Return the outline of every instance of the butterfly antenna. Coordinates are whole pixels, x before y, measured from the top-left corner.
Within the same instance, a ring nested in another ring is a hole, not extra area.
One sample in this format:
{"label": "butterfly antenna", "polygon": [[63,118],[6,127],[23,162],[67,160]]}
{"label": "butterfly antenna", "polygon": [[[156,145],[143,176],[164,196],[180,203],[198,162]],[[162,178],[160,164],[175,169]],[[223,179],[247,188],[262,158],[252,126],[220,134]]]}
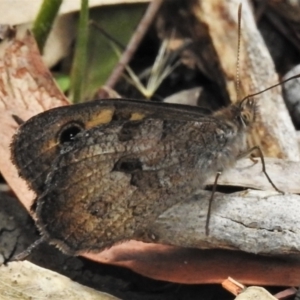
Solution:
{"label": "butterfly antenna", "polygon": [[238,9],[238,37],[237,54],[236,72],[236,78],[235,83],[237,99],[240,99],[240,49],[241,31],[241,19],[242,3],[240,3]]}
{"label": "butterfly antenna", "polygon": [[243,102],[248,99],[255,96],[259,95],[265,92],[266,91],[267,91],[285,83],[291,80],[298,78],[300,78],[300,74],[296,74],[298,75],[295,75],[287,79],[282,81],[267,88],[263,90],[249,95],[244,98],[243,98],[241,102]]}

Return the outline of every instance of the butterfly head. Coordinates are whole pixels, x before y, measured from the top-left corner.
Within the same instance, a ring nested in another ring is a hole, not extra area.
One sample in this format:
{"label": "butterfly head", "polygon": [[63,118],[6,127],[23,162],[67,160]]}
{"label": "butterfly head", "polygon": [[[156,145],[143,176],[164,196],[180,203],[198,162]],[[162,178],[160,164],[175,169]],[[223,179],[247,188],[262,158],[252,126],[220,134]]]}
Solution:
{"label": "butterfly head", "polygon": [[256,121],[258,112],[257,108],[257,104],[255,100],[251,97],[246,97],[248,98],[244,98],[241,102],[238,103],[238,108],[239,112],[237,116],[237,118],[239,122],[244,128],[249,127]]}
{"label": "butterfly head", "polygon": [[215,112],[213,115],[224,122],[234,129],[235,132],[245,131],[251,127],[256,120],[258,113],[257,104],[253,97],[247,97],[242,100],[238,102]]}

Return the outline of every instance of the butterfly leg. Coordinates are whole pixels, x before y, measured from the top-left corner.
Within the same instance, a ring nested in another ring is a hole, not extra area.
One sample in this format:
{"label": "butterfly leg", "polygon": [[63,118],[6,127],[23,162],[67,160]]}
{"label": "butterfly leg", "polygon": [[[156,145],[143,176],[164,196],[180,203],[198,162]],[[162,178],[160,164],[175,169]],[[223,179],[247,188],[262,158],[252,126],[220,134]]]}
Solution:
{"label": "butterfly leg", "polygon": [[[256,150],[258,151],[259,155],[262,165],[262,171],[265,175],[268,180],[274,189],[278,192],[284,194],[284,193],[282,190],[278,189],[269,176],[266,170],[265,159],[264,161],[264,156],[260,147],[259,146],[255,146],[251,148],[244,153],[243,153],[240,155],[239,155],[238,159],[240,159],[247,156],[251,153]],[[253,161],[256,163],[257,163],[257,160],[250,159]]]}
{"label": "butterfly leg", "polygon": [[147,227],[138,228],[135,232],[132,239],[140,241],[147,243],[153,243],[157,242],[158,238],[158,236],[157,236],[153,233],[149,227],[150,227],[150,223]]}
{"label": "butterfly leg", "polygon": [[207,214],[205,229],[206,235],[207,237],[209,234],[209,225],[211,212],[214,195],[216,191],[217,185],[218,180],[221,174],[221,172],[217,172],[213,186],[211,196],[209,200],[209,202]]}
{"label": "butterfly leg", "polygon": [[45,242],[45,239],[43,235],[42,237],[41,237],[30,245],[29,245],[27,249],[26,249],[20,253],[16,255],[14,255],[11,261],[21,261],[23,260],[30,255],[33,250],[34,249],[39,245],[44,242]]}

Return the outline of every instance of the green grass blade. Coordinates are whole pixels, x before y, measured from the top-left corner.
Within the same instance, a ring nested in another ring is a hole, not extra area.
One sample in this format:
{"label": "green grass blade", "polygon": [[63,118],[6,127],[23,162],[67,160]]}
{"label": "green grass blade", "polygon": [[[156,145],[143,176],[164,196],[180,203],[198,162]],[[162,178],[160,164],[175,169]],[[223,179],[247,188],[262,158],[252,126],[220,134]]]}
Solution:
{"label": "green grass blade", "polygon": [[81,8],[79,22],[77,38],[71,74],[71,79],[70,94],[69,96],[73,103],[78,103],[83,100],[82,97],[82,93],[85,73],[87,58],[88,29],[89,15],[88,0],[81,0]]}
{"label": "green grass blade", "polygon": [[34,22],[33,26],[32,31],[37,42],[40,52],[42,53],[46,41],[53,25],[53,23],[63,0],[44,0],[37,16]]}

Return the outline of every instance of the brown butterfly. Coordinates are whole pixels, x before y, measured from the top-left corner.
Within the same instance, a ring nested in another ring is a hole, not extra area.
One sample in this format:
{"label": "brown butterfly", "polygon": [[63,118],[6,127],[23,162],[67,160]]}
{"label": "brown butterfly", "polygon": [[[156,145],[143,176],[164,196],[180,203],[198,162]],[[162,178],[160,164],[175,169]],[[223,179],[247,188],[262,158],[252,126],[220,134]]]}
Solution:
{"label": "brown butterfly", "polygon": [[208,178],[233,166],[241,153],[245,152],[247,132],[256,119],[257,114],[256,103],[251,96],[244,100],[211,114],[207,111],[197,107],[121,99],[97,100],[92,102],[56,108],[37,115],[21,125],[11,144],[12,160],[17,167],[20,175],[38,195],[33,208],[37,217],[37,225],[44,239],[58,246],[66,253],[75,254],[85,251],[99,251],[120,241],[143,238],[151,232],[151,223],[164,211],[178,202],[186,200],[198,189],[203,186]]}

